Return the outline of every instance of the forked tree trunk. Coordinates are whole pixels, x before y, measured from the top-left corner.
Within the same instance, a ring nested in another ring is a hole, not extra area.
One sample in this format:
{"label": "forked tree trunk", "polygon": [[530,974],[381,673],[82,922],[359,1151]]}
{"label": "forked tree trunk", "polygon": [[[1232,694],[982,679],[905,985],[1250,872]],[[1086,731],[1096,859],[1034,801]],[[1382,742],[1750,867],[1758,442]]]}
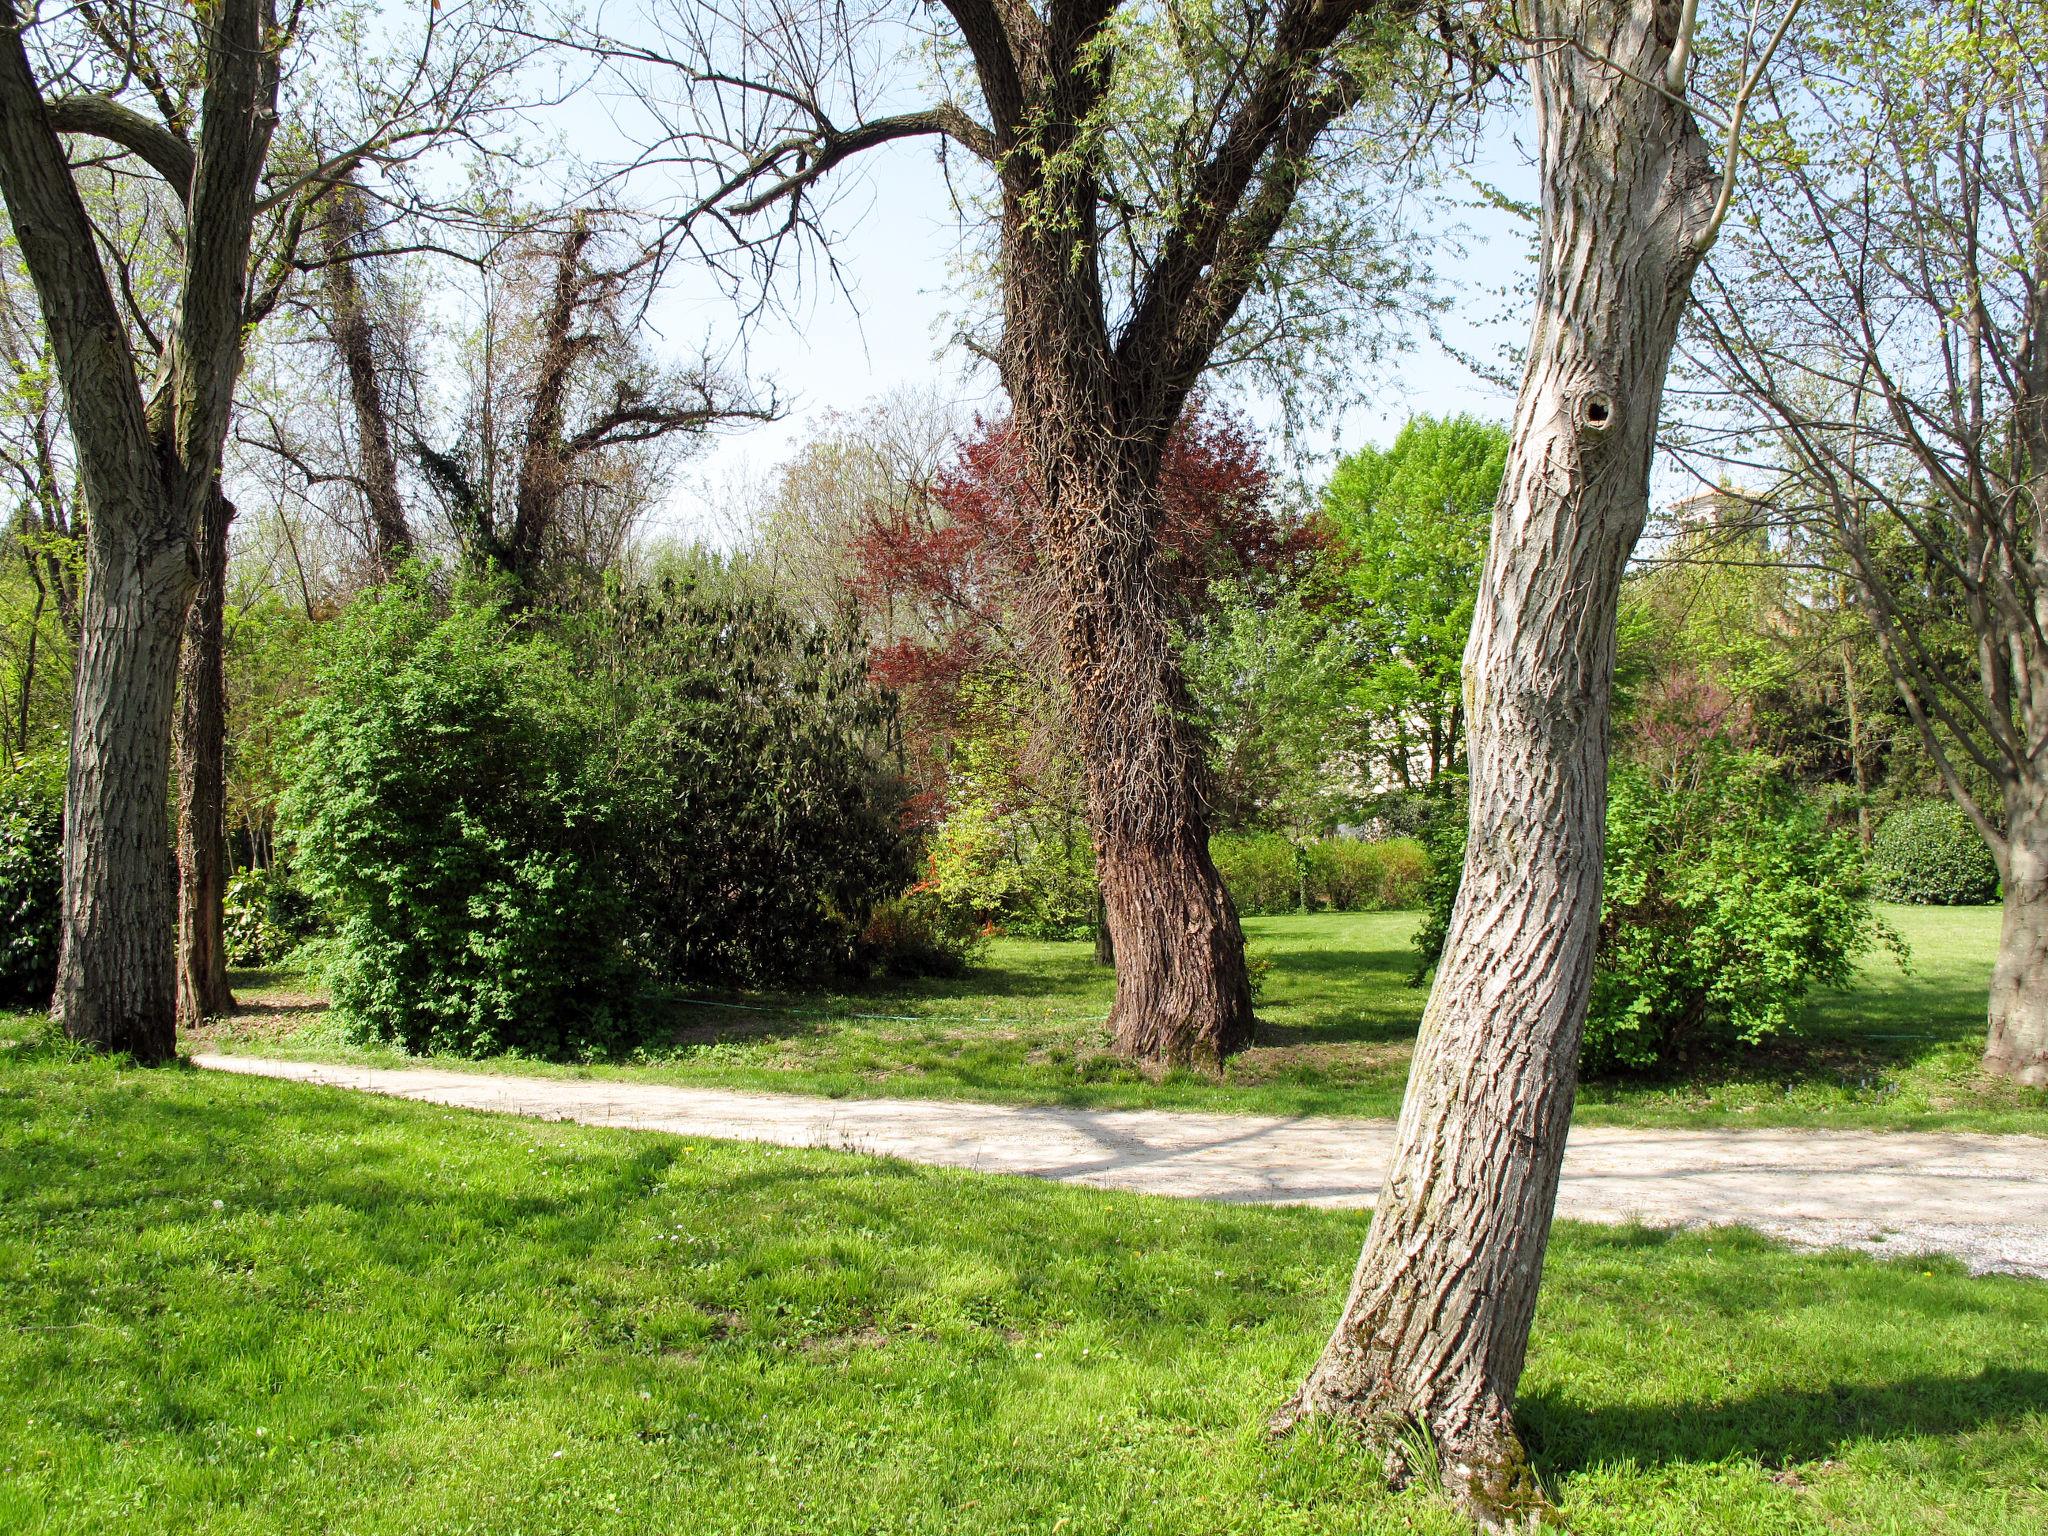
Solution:
{"label": "forked tree trunk", "polygon": [[51,338],[82,488],[90,513],[66,810],[62,938],[53,1008],[71,1037],[155,1063],[175,1057],[174,900],[166,799],[179,645],[194,584],[193,535],[217,477],[241,361],[256,188],[277,114],[276,21],[258,0],[222,0],[205,10],[199,145],[190,153],[173,135],[146,136],[187,209],[176,331],[146,405],[136,360],[99,256],[98,243],[26,51],[15,0],[0,0],[0,187]]}
{"label": "forked tree trunk", "polygon": [[1497,1528],[1535,1519],[1543,1499],[1512,1420],[1572,1109],[1599,914],[1615,621],[1624,568],[1646,517],[1648,473],[1666,368],[1717,190],[1705,147],[1684,104],[1644,83],[1662,79],[1676,31],[1678,0],[1535,0],[1518,8],[1527,36],[1575,40],[1530,56],[1542,171],[1541,269],[1532,342],[1465,668],[1472,813],[1462,888],[1419,1037],[1390,1167],[1342,1317],[1321,1358],[1276,1428],[1313,1413],[1355,1420],[1404,1476],[1403,1437],[1416,1426],[1428,1434],[1447,1493],[1474,1518]]}
{"label": "forked tree trunk", "polygon": [[235,509],[217,490],[208,503],[195,536],[199,579],[186,619],[180,668],[180,692],[176,744],[178,783],[178,904],[177,1009],[179,1022],[188,1027],[230,1011],[235,1004],[228,983],[224,942],[226,689],[224,665],[224,610],[229,528]]}
{"label": "forked tree trunk", "polygon": [[2003,906],[2001,936],[1990,988],[1988,1040],[1983,1062],[1985,1070],[2028,1087],[2048,1088],[2048,826],[2041,811],[2009,792],[2003,866]]}
{"label": "forked tree trunk", "polygon": [[176,1055],[173,943],[177,917],[167,828],[171,730],[181,631],[192,588],[190,543],[182,529],[158,527],[154,537],[124,537],[126,521],[96,509],[87,534],[94,547],[84,594],[67,798],[63,872],[64,922],[53,1011],[71,1037],[152,1064]]}

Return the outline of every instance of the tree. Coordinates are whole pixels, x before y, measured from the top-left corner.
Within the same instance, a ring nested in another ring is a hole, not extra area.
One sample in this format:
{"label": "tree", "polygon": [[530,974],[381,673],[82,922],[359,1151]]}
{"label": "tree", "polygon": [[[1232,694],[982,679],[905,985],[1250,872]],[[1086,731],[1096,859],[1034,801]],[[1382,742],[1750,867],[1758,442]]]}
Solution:
{"label": "tree", "polygon": [[[690,236],[772,264],[790,239],[819,231],[814,191],[851,157],[885,143],[934,138],[975,163],[1001,320],[971,342],[994,364],[1010,401],[1010,432],[1039,513],[1033,545],[1088,789],[1092,833],[1119,970],[1111,1023],[1120,1052],[1148,1063],[1217,1062],[1249,1043],[1253,1019],[1241,929],[1207,849],[1205,761],[1173,640],[1170,585],[1161,569],[1162,462],[1181,411],[1212,363],[1285,353],[1356,319],[1356,307],[1329,302],[1334,273],[1380,313],[1406,280],[1369,193],[1321,218],[1308,190],[1336,162],[1383,164],[1414,138],[1394,84],[1418,73],[1413,0],[1322,0],[1143,7],[1106,0],[1047,0],[1036,6],[944,0],[943,98],[926,108],[876,115],[870,30],[896,18],[825,5],[664,11],[667,36],[655,47],[596,42],[627,71],[661,71],[700,107],[697,124],[667,127],[658,154],[702,169],[707,183],[686,219]],[[659,111],[665,88],[648,84],[641,99]]]}
{"label": "tree", "polygon": [[[1040,719],[1033,735],[1052,749],[1040,757],[1071,757],[1077,749],[1063,703],[1064,683],[1046,616],[1046,574],[1035,537],[1045,513],[1010,421],[982,422],[930,476],[867,500],[845,545],[852,558],[847,584],[871,623],[877,676],[904,697],[907,744],[923,793],[935,807],[944,801],[948,744],[962,718],[962,687],[993,672],[1034,701]],[[1160,469],[1159,568],[1170,587],[1166,609],[1176,623],[1214,610],[1219,585],[1291,571],[1305,563],[1313,533],[1276,499],[1264,449],[1245,424],[1222,409],[1197,401],[1170,434]]]}
{"label": "tree", "polygon": [[1281,826],[1299,843],[1327,832],[1357,796],[1345,779],[1352,762],[1339,746],[1355,729],[1352,701],[1356,647],[1342,625],[1304,596],[1301,585],[1277,582],[1265,591],[1250,583],[1227,583],[1215,595],[1214,611],[1191,630],[1183,656],[1191,690],[1211,747],[1217,820],[1222,827]]}
{"label": "tree", "polygon": [[50,333],[90,517],[66,840],[63,940],[54,1010],[73,1037],[151,1061],[167,1060],[175,1050],[171,904],[164,851],[163,801],[178,643],[192,588],[190,538],[215,485],[239,361],[257,186],[275,120],[278,76],[273,20],[257,0],[224,0],[198,28],[204,79],[195,145],[101,97],[84,98],[87,109],[124,113],[118,126],[158,154],[189,212],[176,341],[168,350],[169,376],[151,404],[58,133],[70,116],[45,100],[25,47],[25,25],[12,0],[0,0],[0,185]]}
{"label": "tree", "polygon": [[1433,1446],[1446,1492],[1480,1521],[1498,1527],[1534,1519],[1544,1501],[1513,1420],[1569,1123],[1598,929],[1616,616],[1625,567],[1648,512],[1648,480],[1666,371],[1693,273],[1723,218],[1734,159],[1716,171],[1685,95],[1691,38],[1675,5],[1658,0],[1523,0],[1514,17],[1532,46],[1523,64],[1535,102],[1541,199],[1536,314],[1465,667],[1472,802],[1463,882],[1418,1041],[1389,1171],[1337,1330],[1277,1427],[1327,1413],[1357,1424],[1404,1476],[1403,1433],[1418,1425]]}
{"label": "tree", "polygon": [[365,279],[368,209],[361,189],[351,178],[336,186],[322,211],[323,311],[332,345],[343,369],[356,437],[357,482],[366,510],[372,568],[379,576],[389,577],[414,547],[414,537],[401,493],[377,327]]}
{"label": "tree", "polygon": [[648,353],[637,323],[650,270],[644,252],[630,248],[614,264],[602,261],[599,231],[589,216],[578,214],[512,248],[507,279],[484,314],[485,335],[470,360],[473,382],[456,448],[436,448],[424,423],[410,424],[411,448],[467,560],[507,576],[531,594],[550,576],[606,570],[617,561],[628,533],[653,500],[654,455],[724,422],[773,420],[779,412],[773,400],[758,404],[711,366],[660,366]]}
{"label": "tree", "polygon": [[1356,684],[1360,708],[1372,723],[1372,750],[1388,764],[1403,788],[1429,787],[1460,765],[1464,727],[1460,661],[1471,626],[1492,507],[1499,491],[1509,446],[1505,428],[1463,416],[1447,419],[1415,418],[1405,425],[1388,450],[1364,449],[1340,462],[1324,497],[1323,514],[1332,531],[1332,557],[1361,652]]}
{"label": "tree", "polygon": [[2037,0],[1884,0],[1876,5],[1827,0],[1801,38],[1790,79],[1771,95],[1755,179],[1732,238],[1714,260],[1701,311],[1701,363],[1721,378],[1735,417],[1702,446],[1766,479],[1757,498],[1851,580],[1874,627],[1884,667],[1948,790],[1989,845],[2003,878],[2004,920],[1990,994],[1985,1069],[2026,1085],[2048,1086],[2048,672],[2048,306],[2048,57],[2038,45],[2044,14]]}
{"label": "tree", "polygon": [[[368,165],[394,166],[451,135],[474,135],[501,104],[495,85],[523,45],[505,42],[475,8],[426,21],[386,83],[375,55],[358,53],[348,86],[292,99],[293,123],[279,134],[285,60],[317,29],[303,7],[279,16],[269,0],[125,11],[89,5],[45,19],[25,20],[13,0],[0,0],[0,187],[47,326],[89,524],[66,816],[63,937],[54,1010],[73,1037],[153,1063],[175,1051],[172,895],[164,815],[177,661],[195,578],[194,539],[217,504],[222,457],[248,327],[273,310],[296,270],[306,211],[334,181]],[[146,170],[171,237],[156,244],[145,284],[112,284],[79,177],[134,177]],[[66,135],[111,145],[69,158]]]}

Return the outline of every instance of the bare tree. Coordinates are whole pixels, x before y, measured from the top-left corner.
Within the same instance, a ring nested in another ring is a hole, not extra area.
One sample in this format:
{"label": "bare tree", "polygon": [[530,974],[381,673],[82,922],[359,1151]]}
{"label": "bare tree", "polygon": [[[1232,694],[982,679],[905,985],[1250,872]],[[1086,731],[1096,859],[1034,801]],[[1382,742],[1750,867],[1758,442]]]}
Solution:
{"label": "bare tree", "polygon": [[355,429],[359,487],[368,513],[372,569],[387,577],[412,549],[414,541],[399,485],[398,467],[375,324],[363,274],[367,218],[366,199],[352,179],[337,186],[329,197],[323,215],[324,313],[332,343],[342,365]]}
{"label": "bare tree", "polygon": [[1795,524],[1805,548],[1846,575],[1874,626],[1884,666],[1945,785],[1990,846],[2004,884],[2003,930],[1990,993],[1985,1069],[2031,1087],[2048,1086],[2048,600],[2048,52],[2038,46],[2044,12],[2036,0],[1890,0],[1874,5],[1822,0],[1781,87],[1768,95],[1772,132],[1734,226],[1701,287],[1699,370],[1733,409],[1694,438],[1700,451],[1741,462],[1771,515]]}
{"label": "bare tree", "polygon": [[1275,1427],[1326,1414],[1355,1422],[1406,1477],[1403,1443],[1417,1426],[1432,1441],[1446,1492],[1484,1525],[1533,1523],[1544,1503],[1513,1418],[1569,1125],[1599,917],[1616,618],[1625,567],[1644,523],[1663,385],[1692,277],[1723,217],[1735,160],[1714,163],[1685,96],[1693,7],[1673,0],[1523,0],[1516,8],[1536,114],[1541,201],[1536,315],[1465,668],[1472,804],[1463,884],[1421,1029],[1390,1166],[1341,1319],[1324,1353]]}
{"label": "bare tree", "polygon": [[472,383],[457,447],[436,448],[424,423],[406,426],[410,447],[467,558],[532,590],[547,571],[605,570],[617,561],[629,532],[654,499],[656,461],[663,447],[691,441],[726,423],[774,420],[780,410],[773,399],[758,400],[712,365],[668,366],[652,361],[638,323],[655,269],[642,249],[628,242],[622,259],[610,265],[599,259],[602,245],[594,220],[582,214],[511,249],[509,280],[498,285],[484,317],[484,340],[471,356]]}
{"label": "bare tree", "polygon": [[[970,340],[998,369],[1043,511],[1035,550],[1086,770],[1091,825],[1119,970],[1112,1022],[1120,1051],[1149,1063],[1215,1063],[1249,1043],[1254,1019],[1237,916],[1208,853],[1204,747],[1188,708],[1158,556],[1160,462],[1168,437],[1203,372],[1225,359],[1299,358],[1333,327],[1387,312],[1409,277],[1388,241],[1381,189],[1404,178],[1351,178],[1359,197],[1339,208],[1317,201],[1334,165],[1388,167],[1413,145],[1415,102],[1435,100],[1442,74],[1414,28],[1421,0],[1302,0],[1145,8],[1112,0],[943,0],[935,37],[920,38],[936,11],[790,4],[663,11],[665,34],[656,44],[598,43],[656,104],[681,81],[691,115],[664,135],[650,160],[689,168],[705,187],[682,227],[691,241],[772,266],[822,223],[827,180],[853,157],[889,143],[923,138],[968,161],[992,259],[1000,324]],[[891,36],[929,42],[943,60],[939,99],[909,110],[883,111]]]}

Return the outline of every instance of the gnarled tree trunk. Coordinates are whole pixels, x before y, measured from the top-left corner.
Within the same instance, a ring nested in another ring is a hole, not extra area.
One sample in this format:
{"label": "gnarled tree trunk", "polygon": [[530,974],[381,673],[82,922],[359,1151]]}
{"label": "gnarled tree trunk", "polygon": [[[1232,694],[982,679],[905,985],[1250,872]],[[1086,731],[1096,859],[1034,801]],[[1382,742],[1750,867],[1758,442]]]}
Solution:
{"label": "gnarled tree trunk", "polygon": [[1055,596],[1053,630],[1072,703],[1117,985],[1109,1023],[1119,1053],[1148,1065],[1214,1065],[1250,1044],[1254,1022],[1242,934],[1233,904],[1207,849],[1207,766],[1173,643],[1169,604],[1156,557],[1159,463],[1170,419],[1149,447],[1104,422],[1089,432],[1090,392],[1053,377],[1012,385],[1017,424],[1033,452],[1046,509],[1034,539]]}
{"label": "gnarled tree trunk", "polygon": [[1531,55],[1542,173],[1541,269],[1536,320],[1472,635],[1465,659],[1472,816],[1463,883],[1418,1043],[1387,1178],[1338,1328],[1278,1428],[1306,1414],[1340,1415],[1361,1424],[1399,1474],[1403,1431],[1419,1425],[1432,1440],[1447,1493],[1481,1522],[1500,1527],[1533,1517],[1543,1501],[1512,1420],[1570,1121],[1599,917],[1615,622],[1623,571],[1646,517],[1648,474],[1665,373],[1693,271],[1710,228],[1716,188],[1705,147],[1683,102],[1658,90],[1677,29],[1678,0],[1533,0],[1518,8],[1528,36],[1575,40]]}
{"label": "gnarled tree trunk", "polygon": [[231,502],[217,491],[210,497],[194,541],[198,559],[198,583],[186,619],[181,660],[176,745],[178,784],[178,905],[177,1010],[180,1023],[188,1027],[230,1011],[235,1003],[228,984],[223,928],[226,875],[225,791],[226,687],[224,663],[224,609]]}

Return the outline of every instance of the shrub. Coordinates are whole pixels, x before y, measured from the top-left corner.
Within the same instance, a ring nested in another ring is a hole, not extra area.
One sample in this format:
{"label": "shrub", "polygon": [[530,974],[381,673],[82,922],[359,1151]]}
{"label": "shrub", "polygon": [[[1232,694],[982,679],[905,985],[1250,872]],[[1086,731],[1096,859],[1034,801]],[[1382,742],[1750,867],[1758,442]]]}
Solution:
{"label": "shrub", "polygon": [[249,967],[276,965],[314,934],[316,927],[313,901],[283,865],[273,865],[241,871],[229,881],[224,894],[224,937],[227,960],[231,965]]}
{"label": "shrub", "polygon": [[1378,845],[1353,838],[1330,837],[1309,845],[1303,851],[1310,905],[1338,911],[1366,911],[1380,908],[1384,861]]}
{"label": "shrub", "polygon": [[1923,904],[1946,905],[1980,904],[1994,900],[2000,883],[1995,862],[1978,831],[1959,807],[1946,800],[1918,802],[1894,812],[1880,824],[1874,836],[1870,863],[1873,889],[1879,899]]}
{"label": "shrub", "polygon": [[1302,874],[1294,845],[1286,838],[1275,833],[1222,834],[1211,839],[1210,852],[1240,914],[1248,915],[1290,912],[1300,909]]}
{"label": "shrub", "polygon": [[[1582,1060],[1587,1074],[1680,1065],[1710,1053],[1737,1051],[1794,1029],[1799,1006],[1812,987],[1845,983],[1855,958],[1885,935],[1865,899],[1859,853],[1852,836],[1826,831],[1821,813],[1770,767],[1710,744],[1693,753],[1682,774],[1653,775],[1639,768],[1619,765],[1612,774],[1600,934]],[[1457,886],[1448,857],[1452,822],[1448,807],[1436,830],[1441,848],[1428,922],[1418,940],[1428,964],[1440,952]]]}
{"label": "shrub", "polygon": [[907,884],[911,870],[898,818],[902,795],[883,760],[891,703],[866,677],[863,648],[852,628],[812,626],[772,599],[714,582],[665,583],[657,592],[621,593],[579,614],[515,614],[484,591],[463,591],[443,610],[415,574],[355,603],[328,636],[318,695],[302,717],[283,814],[309,893],[336,918],[335,1009],[358,1033],[422,1050],[570,1055],[624,1043],[632,993],[644,981],[757,984],[856,971],[875,907]]}
{"label": "shrub", "polygon": [[588,751],[591,726],[562,647],[521,632],[504,609],[486,597],[460,596],[444,614],[415,578],[359,598],[329,630],[316,696],[301,719],[282,816],[309,893],[339,919],[332,995],[337,1014],[360,1036],[397,1042],[414,1051],[571,1053],[615,1040],[628,987],[615,817]]}
{"label": "shrub", "polygon": [[46,1007],[54,988],[60,925],[62,845],[63,762],[55,759],[0,771],[0,1003]]}
{"label": "shrub", "polygon": [[821,979],[858,969],[861,938],[879,904],[903,891],[916,872],[902,821],[903,792],[888,751],[895,719],[893,702],[867,675],[865,643],[851,621],[822,626],[716,570],[637,593],[622,593],[576,629],[579,653],[600,689],[609,762],[600,771],[617,789],[622,838],[620,877],[628,890],[632,951],[662,981],[750,986]]}
{"label": "shrub", "polygon": [[1426,847],[1420,839],[1409,837],[1387,838],[1376,846],[1380,862],[1377,902],[1379,909],[1393,911],[1412,910],[1422,905],[1432,873],[1432,864]]}
{"label": "shrub", "polygon": [[929,884],[922,884],[875,907],[861,936],[861,956],[867,967],[892,977],[955,976],[963,972],[986,941],[986,932],[962,906],[942,900]]}

